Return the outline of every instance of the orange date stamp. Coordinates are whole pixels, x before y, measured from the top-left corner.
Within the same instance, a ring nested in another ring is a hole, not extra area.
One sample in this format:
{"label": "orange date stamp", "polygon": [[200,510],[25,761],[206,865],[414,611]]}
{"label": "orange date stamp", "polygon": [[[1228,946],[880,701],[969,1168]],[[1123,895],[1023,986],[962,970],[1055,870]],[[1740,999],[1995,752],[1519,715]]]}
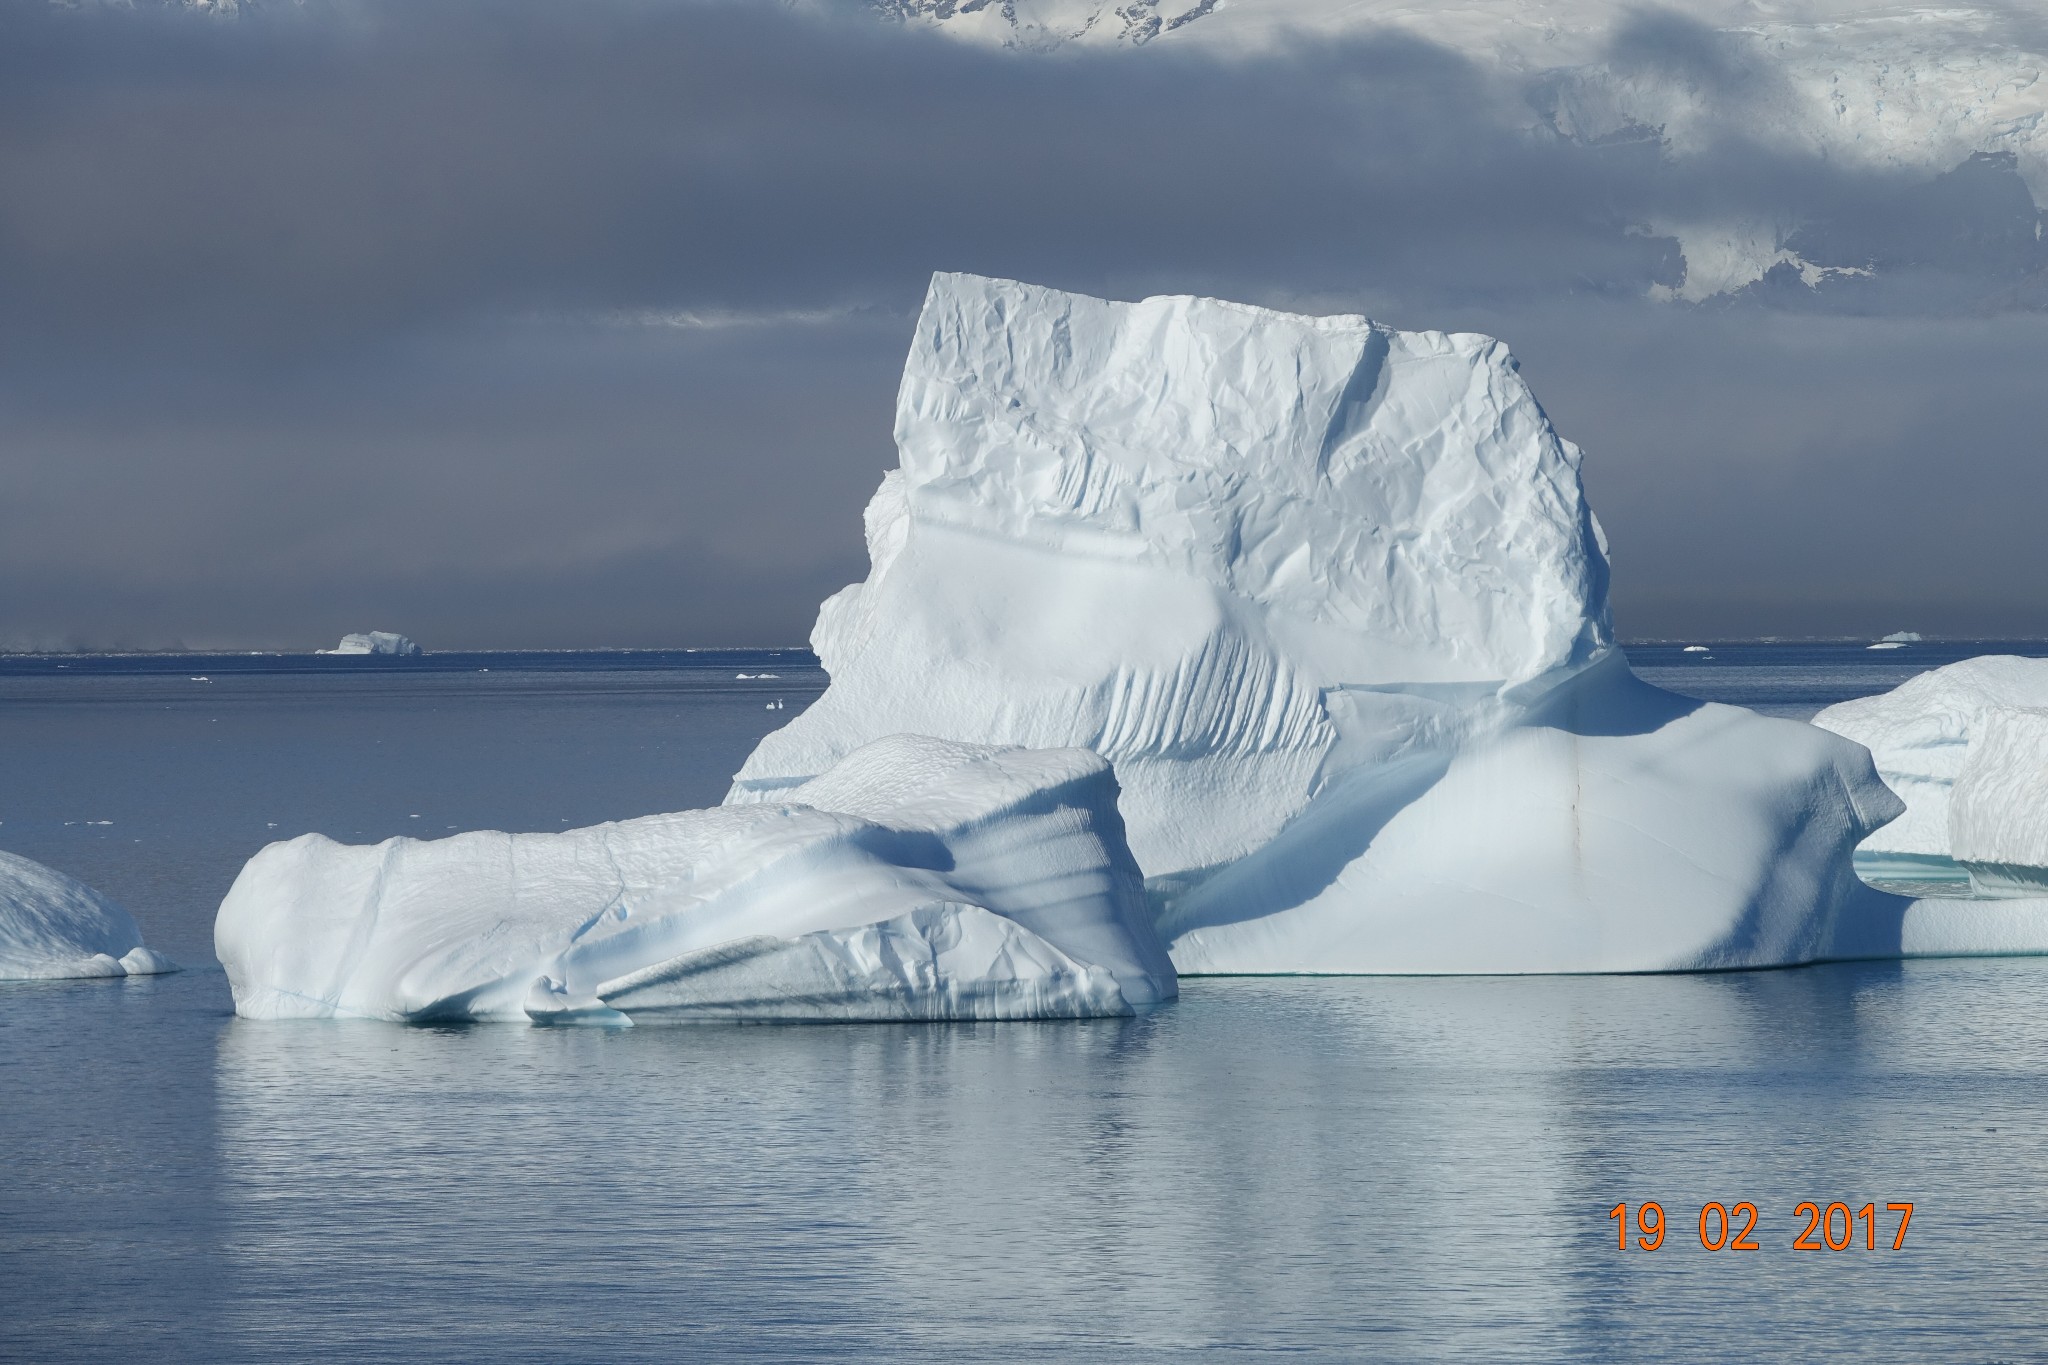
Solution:
{"label": "orange date stamp", "polygon": [[[1801,1251],[1903,1250],[1915,1205],[1911,1202],[1888,1202],[1881,1207],[1872,1201],[1855,1208],[1845,1201],[1828,1202],[1802,1201],[1794,1208],[1794,1217],[1805,1225],[1789,1246]],[[1746,1200],[1729,1205],[1711,1200],[1699,1209],[1696,1232],[1700,1246],[1707,1251],[1758,1251],[1764,1249],[1759,1233],[1760,1215],[1756,1204]],[[1631,1235],[1635,1250],[1656,1251],[1665,1244],[1668,1222],[1663,1204],[1652,1200],[1632,1207],[1619,1202],[1606,1214],[1615,1224],[1618,1250],[1631,1250]],[[1881,1221],[1890,1235],[1880,1235]]]}

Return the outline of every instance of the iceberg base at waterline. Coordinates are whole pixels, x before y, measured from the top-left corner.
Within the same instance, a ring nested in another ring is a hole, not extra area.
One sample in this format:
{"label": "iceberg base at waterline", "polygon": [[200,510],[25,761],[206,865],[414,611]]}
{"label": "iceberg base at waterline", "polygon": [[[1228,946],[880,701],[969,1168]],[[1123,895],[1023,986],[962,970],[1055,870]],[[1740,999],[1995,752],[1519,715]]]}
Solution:
{"label": "iceberg base at waterline", "polygon": [[1635,678],[1619,650],[1554,690],[1510,725],[1402,766],[1360,770],[1322,793],[1266,847],[1171,897],[1161,927],[1182,973],[1504,974],[1712,970],[1796,965],[1832,957],[1840,922],[1870,903],[1850,864],[1854,844],[1899,809],[1860,749],[1810,725],[1674,695]]}
{"label": "iceberg base at waterline", "polygon": [[776,804],[664,814],[554,834],[469,833],[439,840],[348,847],[314,834],[267,847],[250,861],[223,901],[215,941],[242,1017],[360,1017],[412,1021],[479,1019],[554,1022],[1020,1019],[1130,1015],[1175,997],[1176,976],[1146,912],[1141,876],[1127,849],[1109,766],[1083,749],[1023,751],[894,735],[871,743]]}
{"label": "iceberg base at waterline", "polygon": [[1860,899],[1850,903],[1838,920],[1826,961],[2048,955],[2048,896],[2018,897],[1936,897],[1908,898],[1868,888]]}
{"label": "iceberg base at waterline", "polygon": [[150,975],[177,970],[172,960],[146,947],[132,918],[119,906],[78,880],[26,858],[0,851],[0,980],[36,980]]}

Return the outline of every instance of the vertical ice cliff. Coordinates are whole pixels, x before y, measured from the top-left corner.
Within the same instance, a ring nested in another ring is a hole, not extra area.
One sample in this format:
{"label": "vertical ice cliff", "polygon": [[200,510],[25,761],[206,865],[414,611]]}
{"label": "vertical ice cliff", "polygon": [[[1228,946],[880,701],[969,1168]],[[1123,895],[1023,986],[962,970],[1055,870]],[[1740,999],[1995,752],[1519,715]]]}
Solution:
{"label": "vertical ice cliff", "polygon": [[1311,318],[1184,296],[1118,304],[1002,280],[941,273],[933,279],[902,380],[895,430],[901,457],[867,510],[871,576],[825,603],[812,638],[833,682],[812,708],[761,743],[737,776],[729,804],[777,799],[876,736],[905,731],[972,743],[1094,748],[1115,766],[1131,843],[1179,967],[1195,971],[1556,971],[1756,965],[1815,956],[1854,883],[1850,849],[1898,809],[1859,748],[1810,727],[1672,697],[1634,679],[1610,639],[1605,547],[1580,485],[1578,450],[1558,437],[1501,343],[1482,336],[1389,330],[1360,317]]}
{"label": "vertical ice cliff", "polygon": [[1948,816],[1950,854],[1965,871],[1978,894],[2041,896],[2048,893],[2048,709],[2005,707],[1988,710],[1950,793]]}

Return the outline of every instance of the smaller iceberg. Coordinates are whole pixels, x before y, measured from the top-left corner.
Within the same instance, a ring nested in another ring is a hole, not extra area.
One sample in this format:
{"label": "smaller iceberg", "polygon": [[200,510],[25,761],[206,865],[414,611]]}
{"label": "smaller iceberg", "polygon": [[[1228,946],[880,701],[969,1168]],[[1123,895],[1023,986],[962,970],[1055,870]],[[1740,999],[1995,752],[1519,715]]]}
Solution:
{"label": "smaller iceberg", "polygon": [[143,946],[136,924],[124,909],[81,882],[27,858],[0,851],[0,980],[84,978],[155,974],[176,970],[170,959]]}
{"label": "smaller iceberg", "polygon": [[372,631],[346,634],[334,649],[317,651],[325,655],[371,655],[413,657],[422,654],[420,646],[408,637],[393,632]]}
{"label": "smaller iceberg", "polygon": [[1957,863],[1951,844],[1951,792],[1986,732],[1988,717],[1996,711],[2048,707],[2048,660],[1988,654],[1922,673],[1887,693],[1836,704],[1816,714],[1812,723],[1869,748],[1881,779],[1906,803],[1905,814],[1867,835],[1857,847],[1857,868],[1867,878],[1913,881],[1965,880],[1968,872]]}
{"label": "smaller iceberg", "polygon": [[1141,876],[1126,844],[1113,774],[1101,757],[1081,749],[1025,751],[895,734],[865,746],[775,803],[666,814],[552,834],[467,833],[440,840],[346,846],[314,834],[266,847],[247,864],[220,908],[215,943],[243,1018],[360,1017],[405,1021],[472,1019],[619,1024],[647,1020],[924,1020],[1056,1018],[1135,1014],[1176,996],[1176,974],[1148,917]]}

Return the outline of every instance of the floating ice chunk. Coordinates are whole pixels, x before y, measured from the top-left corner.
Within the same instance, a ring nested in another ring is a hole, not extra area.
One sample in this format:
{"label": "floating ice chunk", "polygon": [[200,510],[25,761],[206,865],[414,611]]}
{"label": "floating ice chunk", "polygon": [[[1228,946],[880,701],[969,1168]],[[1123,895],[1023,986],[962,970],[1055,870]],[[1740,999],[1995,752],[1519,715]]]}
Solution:
{"label": "floating ice chunk", "polygon": [[812,641],[832,680],[825,696],[761,743],[737,775],[728,803],[775,801],[876,735],[909,730],[973,743],[1093,747],[1115,765],[1133,849],[1182,969],[1215,972],[1640,970],[1798,962],[1819,952],[1853,879],[1849,850],[1898,809],[1859,750],[1810,727],[1677,698],[1635,680],[1611,640],[1604,541],[1581,490],[1578,450],[1557,436],[1502,344],[1481,335],[1394,331],[1359,317],[1309,318],[1194,297],[1116,304],[1003,280],[935,275],[898,394],[900,460],[866,509],[871,575],[822,606]]}
{"label": "floating ice chunk", "polygon": [[1899,645],[1922,642],[1924,637],[1917,632],[1905,631],[1899,631],[1881,637],[1877,644]]}
{"label": "floating ice chunk", "polygon": [[39,979],[141,975],[177,970],[174,963],[162,955],[143,947],[138,929],[126,911],[91,888],[62,873],[17,855],[0,852],[0,979]]}
{"label": "floating ice chunk", "polygon": [[1023,752],[895,735],[867,746],[778,804],[662,815],[553,834],[476,833],[351,848],[313,834],[265,848],[243,870],[220,909],[215,940],[241,1015],[258,1018],[349,1016],[412,1020],[466,1018],[618,1023],[651,1019],[852,1019],[1027,1018],[1131,1013],[1173,998],[1175,975],[1146,913],[1140,875],[1124,843],[1113,775],[1101,758],[1081,750]]}
{"label": "floating ice chunk", "polygon": [[1949,809],[1951,789],[1972,750],[1988,711],[2013,707],[2048,707],[2048,660],[1983,655],[1920,674],[1887,693],[1831,705],[1815,716],[1813,723],[1868,747],[1882,779],[1906,803],[1905,815],[1865,838],[1858,849],[1858,867],[1867,875],[1905,879],[1964,878],[1951,856]]}
{"label": "floating ice chunk", "polygon": [[334,649],[315,652],[332,655],[380,655],[410,657],[422,654],[421,648],[406,636],[392,632],[373,631],[346,634]]}
{"label": "floating ice chunk", "polygon": [[1709,647],[1698,645],[1689,645],[1684,647],[1683,652],[1688,653],[1705,653],[1709,652]]}

